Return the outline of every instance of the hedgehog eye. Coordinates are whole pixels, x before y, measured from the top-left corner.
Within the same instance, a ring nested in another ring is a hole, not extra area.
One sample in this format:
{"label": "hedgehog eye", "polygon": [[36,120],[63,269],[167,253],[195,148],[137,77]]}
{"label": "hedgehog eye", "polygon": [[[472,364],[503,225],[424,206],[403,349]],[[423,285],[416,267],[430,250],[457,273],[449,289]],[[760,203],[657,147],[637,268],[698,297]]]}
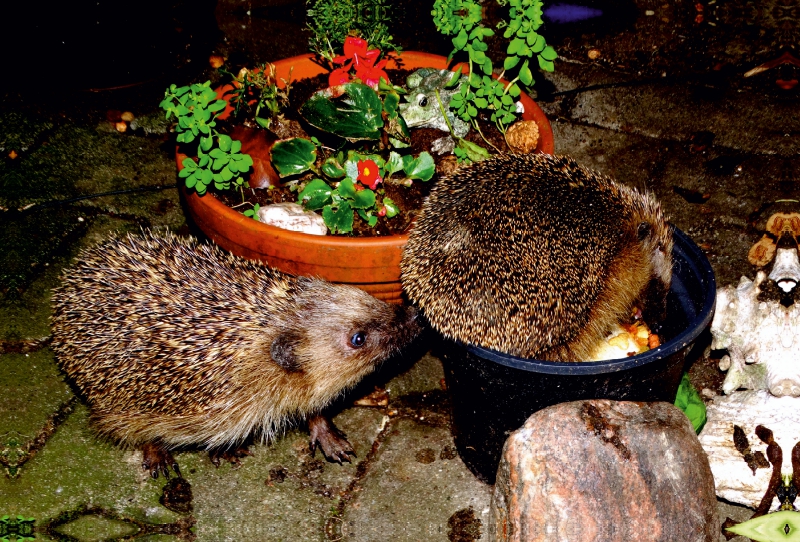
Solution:
{"label": "hedgehog eye", "polygon": [[428,104],[428,100],[426,96],[423,96],[419,101],[419,106],[424,107],[426,107]]}
{"label": "hedgehog eye", "polygon": [[642,240],[649,236],[651,232],[651,226],[648,222],[643,222],[639,224],[637,232],[638,238],[640,240]]}
{"label": "hedgehog eye", "polygon": [[350,339],[350,343],[354,348],[358,348],[364,345],[366,341],[366,333],[362,332],[356,332]]}

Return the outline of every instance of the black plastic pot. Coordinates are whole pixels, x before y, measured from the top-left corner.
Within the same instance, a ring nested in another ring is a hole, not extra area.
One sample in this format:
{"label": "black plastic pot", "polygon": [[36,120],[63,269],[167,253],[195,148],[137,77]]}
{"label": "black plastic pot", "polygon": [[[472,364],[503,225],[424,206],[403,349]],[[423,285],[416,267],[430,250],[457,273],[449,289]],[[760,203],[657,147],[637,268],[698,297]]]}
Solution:
{"label": "black plastic pot", "polygon": [[444,362],[447,385],[452,404],[452,427],[456,445],[462,459],[471,471],[484,482],[493,483],[504,443],[509,434],[521,426],[531,414],[543,408],[562,402],[598,398],[635,401],[674,401],[683,371],[685,358],[694,342],[712,319],[715,304],[716,286],[712,268],[702,251],[683,233],[675,228],[674,239],[672,284],[667,300],[667,316],[661,335],[667,339],[662,346],[639,355],[621,359],[596,362],[550,362],[520,358],[484,348],[444,341],[440,354]]}

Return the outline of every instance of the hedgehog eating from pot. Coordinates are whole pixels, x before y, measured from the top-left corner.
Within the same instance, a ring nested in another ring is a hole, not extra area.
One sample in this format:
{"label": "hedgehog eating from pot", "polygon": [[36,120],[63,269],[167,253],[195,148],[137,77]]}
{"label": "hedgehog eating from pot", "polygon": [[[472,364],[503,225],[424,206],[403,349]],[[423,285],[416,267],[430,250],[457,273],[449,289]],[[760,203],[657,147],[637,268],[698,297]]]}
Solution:
{"label": "hedgehog eating from pot", "polygon": [[615,325],[627,321],[633,310],[640,309],[645,322],[656,328],[665,315],[666,299],[672,276],[672,231],[655,199],[581,166],[571,158],[534,154],[499,156],[459,170],[437,181],[412,231],[401,262],[403,289],[432,325],[444,337],[522,357],[553,361],[589,361]]}
{"label": "hedgehog eating from pot", "polygon": [[168,450],[193,445],[215,451],[238,448],[251,434],[268,440],[294,419],[308,418],[312,452],[318,444],[328,459],[341,462],[354,452],[345,437],[321,411],[344,390],[354,385],[382,362],[410,343],[422,331],[414,308],[389,305],[352,286],[335,285],[318,279],[288,276],[262,264],[232,256],[213,245],[201,244],[194,239],[147,233],[116,238],[81,253],[75,266],[65,272],[63,285],[53,291],[52,344],[60,365],[87,401],[97,431],[121,443],[144,449],[144,467],[155,477],[178,467]]}

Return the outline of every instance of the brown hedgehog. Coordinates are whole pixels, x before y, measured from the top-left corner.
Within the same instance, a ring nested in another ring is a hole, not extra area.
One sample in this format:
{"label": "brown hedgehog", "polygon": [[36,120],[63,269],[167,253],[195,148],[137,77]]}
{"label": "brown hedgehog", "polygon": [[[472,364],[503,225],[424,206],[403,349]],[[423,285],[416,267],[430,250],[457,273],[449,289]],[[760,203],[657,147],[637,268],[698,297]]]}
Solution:
{"label": "brown hedgehog", "polygon": [[462,169],[438,182],[424,205],[406,247],[401,264],[403,289],[441,335],[461,342],[482,346],[517,356],[554,361],[584,361],[615,324],[626,321],[634,306],[643,309],[646,323],[653,325],[663,318],[672,269],[672,233],[655,199],[581,166],[571,158],[534,154],[500,156]]}
{"label": "brown hedgehog", "polygon": [[397,353],[421,331],[414,309],[389,305],[353,287],[336,285],[317,279],[291,277],[257,263],[226,254],[213,245],[199,244],[194,238],[162,237],[146,232],[140,236],[128,235],[82,252],[76,265],[64,273],[64,284],[53,291],[52,345],[60,364],[88,402],[95,426],[101,433],[125,444],[144,447],[145,465],[155,477],[169,466],[177,467],[167,450],[179,446],[201,446],[213,451],[239,446],[250,434],[269,439],[290,420],[309,417],[312,449],[318,444],[330,460],[345,461],[352,449],[344,436],[319,412],[344,390],[356,384],[379,363]]}

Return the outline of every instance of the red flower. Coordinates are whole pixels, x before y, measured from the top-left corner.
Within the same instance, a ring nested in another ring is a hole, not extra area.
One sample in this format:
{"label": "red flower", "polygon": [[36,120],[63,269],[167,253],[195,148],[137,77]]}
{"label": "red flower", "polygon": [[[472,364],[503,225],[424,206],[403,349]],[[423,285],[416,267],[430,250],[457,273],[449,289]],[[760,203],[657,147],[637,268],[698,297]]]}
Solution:
{"label": "red flower", "polygon": [[349,74],[350,64],[336,69],[332,71],[329,75],[329,79],[328,83],[329,87],[332,87],[345,84],[349,82],[350,78]]}
{"label": "red flower", "polygon": [[376,89],[377,89],[380,79],[383,78],[389,84],[389,79],[388,75],[383,69],[388,62],[387,58],[383,60],[376,65],[368,64],[358,61],[360,60],[357,56],[355,61],[356,77],[360,79],[364,84]]}
{"label": "red flower", "polygon": [[382,182],[377,164],[372,160],[362,160],[357,163],[358,175],[357,180],[363,184],[370,187],[373,191],[376,189],[378,184]]}
{"label": "red flower", "polygon": [[356,55],[365,56],[367,53],[367,43],[365,39],[354,37],[346,37],[343,47],[345,58],[352,58]]}
{"label": "red flower", "polygon": [[342,67],[335,70],[329,75],[329,86],[341,85],[349,81],[349,69],[355,68],[355,77],[367,85],[376,89],[381,78],[389,82],[388,74],[383,70],[388,60],[384,59],[376,65],[375,63],[380,55],[380,49],[367,50],[367,40],[350,36],[344,41],[344,55],[335,57],[331,60],[336,64],[342,64]]}

